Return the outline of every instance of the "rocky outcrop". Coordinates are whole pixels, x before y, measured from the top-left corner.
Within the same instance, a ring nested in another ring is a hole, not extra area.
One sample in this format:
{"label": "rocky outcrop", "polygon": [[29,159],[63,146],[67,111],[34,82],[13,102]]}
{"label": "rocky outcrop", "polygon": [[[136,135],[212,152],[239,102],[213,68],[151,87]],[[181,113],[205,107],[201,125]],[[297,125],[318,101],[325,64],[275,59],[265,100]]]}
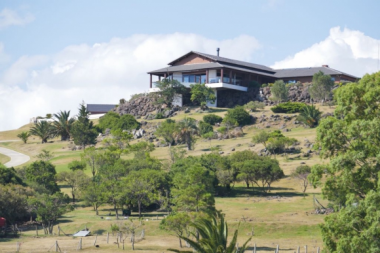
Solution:
{"label": "rocky outcrop", "polygon": [[[293,85],[289,87],[288,97],[289,101],[294,102],[299,102],[310,103],[310,95],[308,91],[309,86],[307,85]],[[270,105],[275,103],[273,102],[269,99],[271,95],[270,87],[265,87],[260,89],[260,93],[259,100],[263,101],[267,104]]]}
{"label": "rocky outcrop", "polygon": [[133,115],[137,118],[143,117],[156,111],[161,108],[160,107],[160,106],[155,104],[155,100],[153,96],[146,95],[146,96],[139,97],[131,101],[126,102],[113,109],[113,111],[120,114],[120,115],[129,114]]}

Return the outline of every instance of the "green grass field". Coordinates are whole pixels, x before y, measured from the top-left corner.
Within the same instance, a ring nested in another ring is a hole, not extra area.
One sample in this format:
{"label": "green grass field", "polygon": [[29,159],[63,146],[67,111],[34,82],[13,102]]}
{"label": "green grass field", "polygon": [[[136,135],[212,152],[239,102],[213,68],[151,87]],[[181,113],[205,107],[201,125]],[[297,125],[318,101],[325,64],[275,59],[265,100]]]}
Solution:
{"label": "green grass field", "polygon": [[[308,245],[308,252],[316,252],[317,248],[323,246],[318,224],[322,223],[324,216],[312,214],[313,210],[313,194],[324,204],[328,204],[320,196],[320,189],[308,188],[306,197],[302,195],[300,183],[289,176],[302,161],[309,165],[329,162],[316,156],[309,158],[294,158],[298,155],[290,155],[287,159],[281,155],[276,157],[287,176],[274,184],[271,193],[264,195],[257,189],[246,189],[242,184],[236,184],[231,192],[226,197],[216,197],[216,208],[224,212],[230,228],[230,235],[239,226],[239,245],[254,233],[250,244],[251,250],[255,243],[258,248],[257,252],[274,252],[276,245],[280,245],[281,252],[295,252],[297,246]],[[59,226],[67,234],[71,234],[87,226],[94,233],[98,234],[99,249],[93,246],[95,236],[88,237],[83,240],[84,252],[107,252],[122,251],[122,245],[116,246],[116,236],[110,236],[109,244],[106,243],[106,235],[110,230],[110,224],[127,221],[117,221],[110,206],[100,206],[100,216],[97,217],[91,207],[84,207],[80,201],[75,210],[64,215],[60,220]],[[20,252],[45,252],[57,239],[62,250],[68,252],[76,251],[79,239],[68,236],[43,236],[40,228],[39,233],[39,238],[34,238],[37,232],[33,229],[23,233],[20,239],[0,239],[0,252],[11,252],[16,250],[16,242],[22,243]],[[52,143],[40,144],[37,138],[32,137],[26,145],[21,142],[12,142],[0,143],[0,146],[8,147],[31,156],[31,162],[36,160],[35,156],[43,149],[53,152],[55,157],[51,161],[56,167],[57,172],[68,170],[67,165],[71,160],[80,159],[80,154],[84,151],[72,151],[68,149],[69,142],[62,142],[58,139],[53,139]],[[178,248],[178,238],[167,232],[160,230],[158,226],[165,213],[152,213],[144,213],[144,222],[139,231],[144,227],[145,233],[145,238],[134,245],[139,252],[166,252],[166,248]],[[212,140],[210,145],[218,145],[227,154],[232,153],[232,147],[237,151],[249,149],[253,151],[258,151],[264,147],[260,145],[249,147],[253,135],[259,130],[257,125],[243,127],[245,135],[239,138],[224,140]],[[312,143],[315,139],[315,130],[292,125],[292,131],[283,134],[287,136],[296,138],[301,142],[302,152],[307,149],[302,145],[306,138]],[[195,156],[209,152],[210,142],[199,139],[194,149],[187,154]],[[28,130],[29,126],[25,126],[17,130],[0,133],[0,140],[17,139],[16,135],[21,131]],[[168,147],[155,149],[151,155],[163,161],[169,158]],[[191,111],[190,115],[181,113],[172,119],[178,120],[186,116],[201,120],[204,114]],[[272,114],[268,107],[261,111],[252,114],[256,116]],[[125,241],[125,251],[131,251],[131,243]],[[226,113],[226,109],[218,109],[216,114],[222,116]],[[332,112],[333,108],[321,107],[322,112]],[[62,190],[69,195],[69,189],[62,185]],[[99,217],[107,217],[111,211],[110,221]],[[138,223],[137,216],[133,213],[132,218]],[[268,130],[278,129],[276,124]],[[5,159],[0,156],[1,163]],[[158,215],[159,220],[155,220]]]}

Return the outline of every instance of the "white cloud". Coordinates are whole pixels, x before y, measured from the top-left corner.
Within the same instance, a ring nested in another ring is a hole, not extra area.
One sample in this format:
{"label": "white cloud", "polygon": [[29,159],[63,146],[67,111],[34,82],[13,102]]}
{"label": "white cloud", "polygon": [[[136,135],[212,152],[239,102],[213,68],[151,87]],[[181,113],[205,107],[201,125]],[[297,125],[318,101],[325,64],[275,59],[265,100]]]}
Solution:
{"label": "white cloud", "polygon": [[302,67],[309,67],[320,66],[326,64],[335,69],[355,75],[360,77],[367,73],[372,73],[378,71],[378,49],[380,41],[370,37],[359,31],[350,30],[346,28],[335,27],[330,29],[330,34],[326,39],[281,61],[275,62],[271,67],[276,69]]}
{"label": "white cloud", "polygon": [[254,37],[243,35],[232,39],[220,41],[210,39],[194,34],[175,33],[163,35],[136,35],[126,38],[115,38],[106,43],[72,45],[53,55],[36,55],[21,57],[8,68],[0,74],[0,130],[13,129],[28,123],[30,118],[36,116],[43,116],[47,113],[55,113],[61,110],[71,110],[72,115],[77,114],[79,104],[83,100],[87,103],[118,103],[120,98],[129,99],[132,94],[146,92],[149,87],[149,77],[146,72],[167,66],[167,63],[192,50],[212,54],[216,53],[216,47],[222,48],[219,55],[250,62],[254,52],[260,48],[260,44]]}
{"label": "white cloud", "polygon": [[34,16],[32,14],[28,13],[24,14],[26,15],[20,16],[16,11],[6,8],[5,8],[0,11],[0,29],[3,29],[10,26],[15,25],[19,25],[17,26],[24,25],[33,21],[34,20]]}

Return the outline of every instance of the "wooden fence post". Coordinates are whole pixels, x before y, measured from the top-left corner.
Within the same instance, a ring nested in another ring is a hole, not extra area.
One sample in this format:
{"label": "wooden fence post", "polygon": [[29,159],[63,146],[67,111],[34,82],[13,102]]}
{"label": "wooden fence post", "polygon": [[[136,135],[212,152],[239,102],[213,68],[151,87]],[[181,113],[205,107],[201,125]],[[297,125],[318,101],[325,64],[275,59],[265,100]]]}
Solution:
{"label": "wooden fence post", "polygon": [[297,253],[300,253],[300,246],[298,246],[297,249]]}
{"label": "wooden fence post", "polygon": [[36,225],[36,236],[38,236],[38,225]]}
{"label": "wooden fence post", "polygon": [[107,232],[107,245],[109,242],[109,232]]}
{"label": "wooden fence post", "polygon": [[94,243],[94,247],[96,245],[97,237],[97,233],[96,235]]}
{"label": "wooden fence post", "polygon": [[317,253],[320,253],[320,249],[321,248],[317,247]]}
{"label": "wooden fence post", "polygon": [[78,248],[78,250],[82,250],[82,238],[80,238],[78,246],[77,250]]}
{"label": "wooden fence post", "polygon": [[58,226],[58,236],[60,236],[60,226]]}
{"label": "wooden fence post", "polygon": [[255,242],[254,247],[253,253],[256,253],[256,244]]}
{"label": "wooden fence post", "polygon": [[58,252],[58,242],[56,240],[55,245],[55,252]]}
{"label": "wooden fence post", "polygon": [[276,249],[276,253],[279,253],[279,245],[277,245]]}
{"label": "wooden fence post", "polygon": [[19,252],[20,250],[20,243],[18,242],[16,242],[16,252]]}
{"label": "wooden fence post", "polygon": [[307,245],[305,245],[305,253],[307,253]]}

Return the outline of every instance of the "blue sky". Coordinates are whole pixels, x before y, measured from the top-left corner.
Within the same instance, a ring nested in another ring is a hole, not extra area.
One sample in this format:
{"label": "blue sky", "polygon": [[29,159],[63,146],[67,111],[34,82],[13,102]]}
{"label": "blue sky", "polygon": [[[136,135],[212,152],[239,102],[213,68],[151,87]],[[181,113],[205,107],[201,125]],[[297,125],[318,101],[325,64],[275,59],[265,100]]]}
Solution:
{"label": "blue sky", "polygon": [[[128,99],[133,93],[146,91],[148,86],[147,71],[163,67],[171,60],[191,50],[215,53],[215,48],[220,47],[222,56],[245,60],[278,68],[329,65],[334,68],[359,76],[377,71],[378,44],[380,40],[379,17],[380,2],[376,0],[358,1],[297,1],[293,0],[219,1],[64,1],[36,1],[1,0],[0,8],[0,130],[18,127],[28,122],[31,117],[64,110],[72,110],[74,114],[81,100],[90,103],[116,103],[122,97]],[[17,101],[32,102],[33,106],[25,107],[15,105]]]}

